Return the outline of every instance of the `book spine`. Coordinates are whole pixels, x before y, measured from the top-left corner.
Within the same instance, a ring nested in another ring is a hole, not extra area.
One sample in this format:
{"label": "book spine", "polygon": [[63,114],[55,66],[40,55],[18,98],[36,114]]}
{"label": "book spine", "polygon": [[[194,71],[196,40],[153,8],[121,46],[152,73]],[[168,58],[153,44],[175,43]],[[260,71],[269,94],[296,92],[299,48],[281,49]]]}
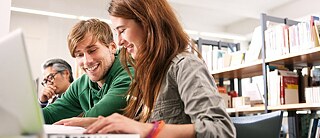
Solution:
{"label": "book spine", "polygon": [[285,85],[284,82],[285,84],[284,80],[284,76],[281,76],[280,79],[280,103],[281,105],[285,104]]}
{"label": "book spine", "polygon": [[[295,98],[298,98],[298,79],[297,77],[289,76],[282,76],[283,80],[283,87],[281,88],[283,91],[283,104],[294,103],[298,103],[298,99]],[[288,98],[290,99],[287,99]]]}

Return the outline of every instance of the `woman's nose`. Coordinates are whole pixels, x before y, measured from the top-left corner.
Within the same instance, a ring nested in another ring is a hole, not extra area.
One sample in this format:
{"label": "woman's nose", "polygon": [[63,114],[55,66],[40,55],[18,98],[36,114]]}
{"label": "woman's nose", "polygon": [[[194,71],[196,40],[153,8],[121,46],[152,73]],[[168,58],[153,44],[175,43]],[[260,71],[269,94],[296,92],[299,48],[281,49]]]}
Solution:
{"label": "woman's nose", "polygon": [[124,45],[124,41],[120,35],[118,35],[118,46],[123,46],[126,47]]}

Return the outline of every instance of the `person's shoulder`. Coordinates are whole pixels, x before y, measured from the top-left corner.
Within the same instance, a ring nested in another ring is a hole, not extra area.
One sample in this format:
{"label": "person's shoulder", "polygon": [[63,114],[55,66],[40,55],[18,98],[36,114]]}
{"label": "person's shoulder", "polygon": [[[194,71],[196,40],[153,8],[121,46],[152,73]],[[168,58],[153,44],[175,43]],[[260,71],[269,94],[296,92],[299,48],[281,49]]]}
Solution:
{"label": "person's shoulder", "polygon": [[[107,75],[108,77],[115,78],[123,76],[125,77],[129,77],[129,75],[125,69],[125,68],[120,61],[120,54],[116,54],[115,57],[115,58],[114,62],[112,66],[108,72],[109,75]],[[131,73],[135,72],[134,71],[134,70],[132,66],[128,64],[129,65],[127,65]]]}
{"label": "person's shoulder", "polygon": [[185,51],[187,52],[182,52],[176,55],[172,60],[173,63],[176,64],[181,64],[189,62],[202,62],[202,61],[196,54],[189,52]]}
{"label": "person's shoulder", "polygon": [[111,68],[111,70],[120,70],[118,69],[123,70],[123,68],[120,61],[120,55],[118,54],[116,54],[115,57],[113,64]]}
{"label": "person's shoulder", "polygon": [[81,76],[71,83],[71,84],[68,89],[69,92],[70,90],[72,94],[73,93],[76,94],[74,93],[80,94],[87,91],[89,88],[90,90],[90,79],[86,74],[82,74]]}
{"label": "person's shoulder", "polygon": [[85,85],[89,83],[90,79],[86,74],[82,74],[79,78],[75,79],[75,81],[70,85],[76,86],[81,85]]}

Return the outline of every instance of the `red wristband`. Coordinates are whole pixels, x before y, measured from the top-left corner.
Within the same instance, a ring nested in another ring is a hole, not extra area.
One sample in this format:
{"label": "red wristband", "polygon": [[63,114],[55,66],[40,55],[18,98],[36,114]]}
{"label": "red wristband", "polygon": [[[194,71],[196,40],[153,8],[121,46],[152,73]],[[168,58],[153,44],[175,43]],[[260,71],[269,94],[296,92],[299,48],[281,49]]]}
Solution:
{"label": "red wristband", "polygon": [[156,138],[158,134],[162,128],[164,126],[165,122],[161,120],[162,121],[157,121],[152,123],[154,124],[152,129],[148,135],[147,134],[147,138]]}

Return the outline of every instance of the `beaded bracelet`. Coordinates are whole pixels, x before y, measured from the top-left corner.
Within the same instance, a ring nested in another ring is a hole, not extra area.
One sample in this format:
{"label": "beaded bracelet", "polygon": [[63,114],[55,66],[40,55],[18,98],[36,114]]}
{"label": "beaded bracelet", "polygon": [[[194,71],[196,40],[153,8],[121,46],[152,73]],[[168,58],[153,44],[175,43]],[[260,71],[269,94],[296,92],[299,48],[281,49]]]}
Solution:
{"label": "beaded bracelet", "polygon": [[153,122],[154,126],[153,124],[153,129],[151,131],[147,136],[147,138],[156,138],[158,134],[165,124],[165,122],[161,120],[162,121],[159,121]]}

